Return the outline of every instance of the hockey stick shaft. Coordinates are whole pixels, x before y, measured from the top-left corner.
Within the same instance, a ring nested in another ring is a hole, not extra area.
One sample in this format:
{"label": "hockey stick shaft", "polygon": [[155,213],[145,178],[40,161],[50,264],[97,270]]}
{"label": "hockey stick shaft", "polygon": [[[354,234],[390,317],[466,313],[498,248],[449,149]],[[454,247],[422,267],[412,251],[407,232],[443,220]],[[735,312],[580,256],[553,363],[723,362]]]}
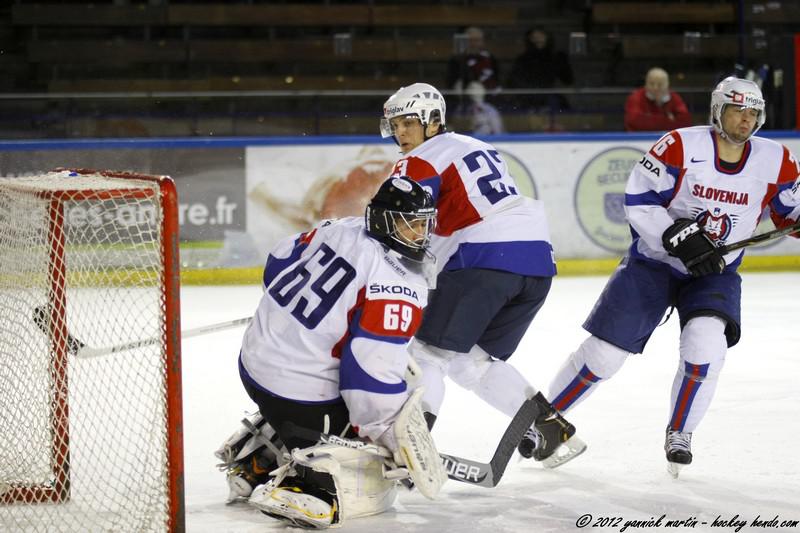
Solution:
{"label": "hockey stick shaft", "polygon": [[[161,338],[150,338],[113,346],[93,348],[85,345],[77,351],[76,356],[83,358],[89,358],[107,355],[134,349],[145,346],[156,344],[161,342]],[[247,317],[182,331],[181,334],[182,339],[194,337],[234,328],[249,322],[251,317]]]}
{"label": "hockey stick shaft", "polygon": [[768,241],[782,237],[800,230],[800,220],[793,225],[780,229],[772,230],[761,234],[726,245],[719,247],[720,254],[724,255],[730,252],[752,245]]}
{"label": "hockey stick shaft", "polygon": [[[160,337],[139,340],[112,346],[100,347],[90,347],[67,331],[67,349],[70,354],[80,358],[90,358],[108,355],[162,342]],[[181,338],[189,338],[215,332],[234,328],[248,323],[252,317],[245,317],[237,319],[181,331]],[[35,323],[45,334],[49,333],[48,329],[49,319],[46,308],[42,306],[35,309],[33,318]]]}

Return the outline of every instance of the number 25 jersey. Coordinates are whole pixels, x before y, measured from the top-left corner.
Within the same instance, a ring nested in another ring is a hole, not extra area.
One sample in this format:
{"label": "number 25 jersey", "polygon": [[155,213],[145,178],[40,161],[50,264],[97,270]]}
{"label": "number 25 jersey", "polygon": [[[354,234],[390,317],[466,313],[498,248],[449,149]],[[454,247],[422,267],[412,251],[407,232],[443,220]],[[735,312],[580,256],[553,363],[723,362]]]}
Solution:
{"label": "number 25 jersey", "polygon": [[498,150],[491,145],[473,137],[454,133],[443,133],[429,139],[407,154],[395,164],[392,176],[407,176],[419,182],[430,190],[438,210],[437,225],[431,248],[437,259],[437,268],[447,270],[457,270],[465,268],[483,268],[504,271],[524,275],[549,277],[555,275],[555,264],[544,207],[541,202],[519,194],[517,186]]}

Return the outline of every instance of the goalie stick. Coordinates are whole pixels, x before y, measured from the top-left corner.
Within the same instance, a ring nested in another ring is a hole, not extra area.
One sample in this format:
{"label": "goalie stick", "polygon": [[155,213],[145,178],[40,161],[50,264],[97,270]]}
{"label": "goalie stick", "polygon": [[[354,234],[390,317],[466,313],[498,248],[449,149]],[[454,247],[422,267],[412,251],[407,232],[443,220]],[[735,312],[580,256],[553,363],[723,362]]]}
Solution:
{"label": "goalie stick", "polygon": [[[81,358],[92,358],[117,353],[162,342],[160,338],[143,339],[112,346],[100,347],[90,347],[67,331],[67,350],[69,354]],[[213,332],[229,329],[246,324],[250,321],[251,316],[238,319],[181,331],[181,338],[188,338],[202,335]],[[45,335],[49,334],[48,328],[49,322],[45,306],[41,306],[34,309],[33,320]]]}
{"label": "goalie stick", "polygon": [[[460,482],[490,488],[497,486],[526,431],[534,422],[540,412],[538,404],[530,397],[523,404],[512,419],[500,440],[492,458],[488,463],[484,463],[449,454],[439,453],[449,479]],[[298,426],[292,423],[286,423],[285,430],[305,439],[326,443],[333,443],[345,446],[357,448],[365,445],[364,441],[335,436]]]}

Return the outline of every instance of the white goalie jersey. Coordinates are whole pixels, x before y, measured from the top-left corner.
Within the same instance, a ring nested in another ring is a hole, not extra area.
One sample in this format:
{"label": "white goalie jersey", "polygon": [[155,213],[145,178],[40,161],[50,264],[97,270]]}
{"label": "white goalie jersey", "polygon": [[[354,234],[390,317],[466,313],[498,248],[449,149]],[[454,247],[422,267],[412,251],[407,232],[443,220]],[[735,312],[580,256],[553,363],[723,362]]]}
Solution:
{"label": "white goalie jersey", "polygon": [[405,346],[418,327],[427,298],[427,285],[421,275],[409,269],[399,257],[366,234],[363,218],[350,217],[321,223],[310,232],[285,239],[274,248],[267,261],[263,276],[264,292],[255,315],[245,333],[240,358],[240,369],[243,379],[271,395],[305,403],[332,403],[344,399],[360,435],[375,440],[389,428],[409,395],[404,377],[409,357]]}

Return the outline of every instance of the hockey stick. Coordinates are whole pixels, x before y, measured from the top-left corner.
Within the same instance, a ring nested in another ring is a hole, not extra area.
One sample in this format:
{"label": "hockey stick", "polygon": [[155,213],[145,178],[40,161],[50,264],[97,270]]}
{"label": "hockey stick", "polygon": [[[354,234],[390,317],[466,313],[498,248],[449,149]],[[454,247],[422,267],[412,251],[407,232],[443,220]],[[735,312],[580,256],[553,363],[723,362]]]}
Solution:
{"label": "hockey stick", "polygon": [[[460,482],[489,488],[494,487],[499,483],[509,462],[526,431],[534,422],[540,412],[538,404],[530,397],[523,404],[512,419],[500,440],[492,458],[488,463],[484,463],[448,454],[440,453],[441,458],[449,479]],[[287,422],[282,429],[304,439],[317,442],[337,444],[348,447],[357,448],[364,446],[366,442],[355,439],[349,439],[316,431]]]}
{"label": "hockey stick", "polygon": [[718,250],[721,255],[755,244],[779,238],[797,231],[800,230],[800,220],[793,225],[780,229],[772,230],[761,234],[726,245],[719,247]]}
{"label": "hockey stick", "polygon": [[[67,332],[67,350],[69,354],[81,358],[90,358],[108,355],[155,344],[161,342],[161,338],[144,339],[112,346],[100,347],[91,347]],[[247,324],[251,320],[251,316],[182,331],[181,338],[188,338],[228,329]],[[48,334],[49,318],[46,313],[46,309],[43,305],[34,309],[33,321],[47,336]]]}
{"label": "hockey stick", "polygon": [[449,479],[489,488],[497,486],[502,477],[509,462],[525,433],[533,424],[540,413],[539,405],[532,398],[528,398],[523,404],[512,419],[505,431],[489,463],[483,463],[447,454],[440,453]]}

